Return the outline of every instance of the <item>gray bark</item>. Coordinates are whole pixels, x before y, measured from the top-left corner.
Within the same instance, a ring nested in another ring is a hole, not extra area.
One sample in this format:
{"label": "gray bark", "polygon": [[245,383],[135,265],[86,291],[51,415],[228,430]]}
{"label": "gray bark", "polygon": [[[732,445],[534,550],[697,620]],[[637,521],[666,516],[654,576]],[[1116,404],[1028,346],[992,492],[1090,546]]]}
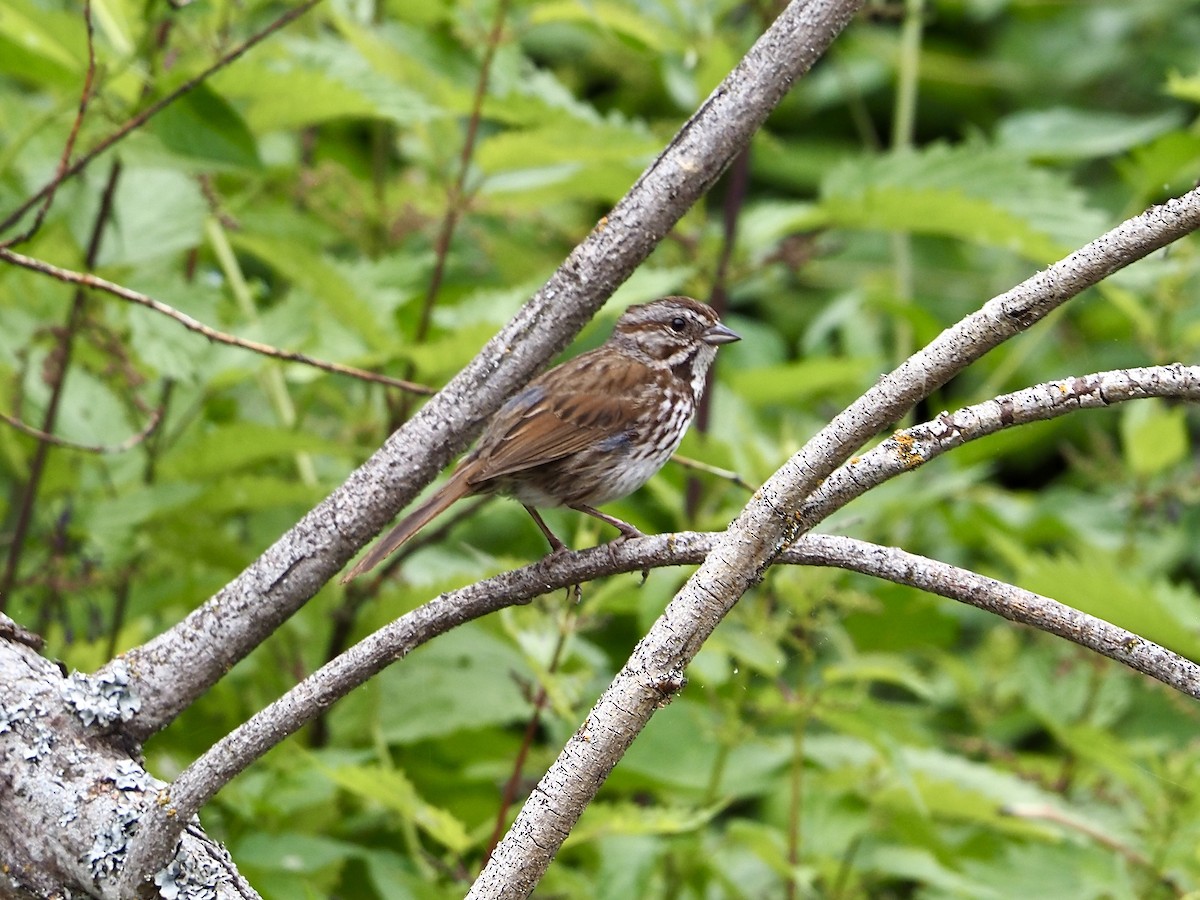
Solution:
{"label": "gray bark", "polygon": [[[117,665],[103,679],[66,674],[27,644],[0,637],[0,854],[0,896],[70,897],[84,892],[100,898],[118,898],[118,883],[131,837],[137,828],[147,800],[152,801],[164,784],[148,774],[136,760],[120,726],[137,710],[138,698],[130,692],[128,674]],[[237,873],[226,851],[193,823],[187,826],[169,864],[156,876],[155,887],[159,896],[188,898],[250,898],[259,896]]]}

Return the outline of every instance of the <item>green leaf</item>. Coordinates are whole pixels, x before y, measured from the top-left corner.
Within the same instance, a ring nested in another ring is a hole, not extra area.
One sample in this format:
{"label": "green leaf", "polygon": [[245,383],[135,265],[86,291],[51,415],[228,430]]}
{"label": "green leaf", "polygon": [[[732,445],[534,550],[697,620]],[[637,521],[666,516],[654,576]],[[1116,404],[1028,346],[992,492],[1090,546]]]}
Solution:
{"label": "green leaf", "polygon": [[1184,461],[1191,454],[1185,406],[1168,406],[1160,399],[1148,398],[1121,406],[1120,423],[1122,446],[1126,462],[1134,473],[1143,477],[1156,475]]}
{"label": "green leaf", "polygon": [[1177,72],[1173,72],[1168,75],[1165,91],[1171,96],[1194,103],[1200,103],[1200,74],[1185,76]]}
{"label": "green leaf", "polygon": [[736,395],[755,406],[766,406],[776,404],[798,405],[829,394],[839,395],[849,389],[854,392],[854,387],[863,377],[866,361],[857,359],[836,359],[824,357],[817,359],[741,370],[722,374],[722,378]]}
{"label": "green leaf", "polygon": [[358,853],[353,845],[328,838],[296,833],[268,834],[257,833],[248,836],[237,842],[235,851],[239,860],[257,868],[295,874],[312,874],[327,868],[340,865]]}
{"label": "green leaf", "polygon": [[825,679],[832,684],[843,681],[852,683],[856,682],[886,684],[901,687],[916,697],[928,700],[934,698],[933,686],[912,666],[908,665],[899,657],[882,654],[871,654],[825,667]]}
{"label": "green leaf", "polygon": [[[1143,576],[1108,551],[1089,547],[1072,554],[1063,553],[1054,556],[1030,555],[1018,569],[1018,583],[1022,586],[1099,617],[1159,643],[1193,659],[1200,659],[1200,600],[1191,589]],[[1180,602],[1179,592],[1189,594],[1190,602]]]}
{"label": "green leaf", "polygon": [[213,76],[212,84],[224,97],[242,102],[245,119],[253,130],[259,132],[297,128],[329,121],[359,118],[380,118],[403,124],[421,123],[445,115],[445,111],[431,104],[409,85],[384,79],[352,47],[330,38],[311,40],[283,38],[271,59],[269,50]]}
{"label": "green leaf", "polygon": [[848,161],[831,172],[823,183],[821,203],[831,225],[949,236],[968,242],[1009,249],[1041,261],[1059,258],[1066,249],[1086,242],[1103,230],[1104,218],[1086,204],[1085,195],[1056,173],[1036,168],[1020,154],[971,142],[956,146],[939,144],[923,150],[898,152],[877,157]]}
{"label": "green leaf", "polygon": [[84,46],[84,33],[77,13],[48,9],[25,0],[7,0],[0,10],[0,72],[23,79],[56,84],[71,90],[80,83],[87,57]]}
{"label": "green leaf", "polygon": [[1175,111],[1140,116],[1098,112],[1093,109],[1073,109],[1060,107],[1055,109],[1022,111],[1003,119],[997,130],[997,145],[1034,157],[1049,159],[1088,159],[1115,155],[1148,142],[1179,125],[1181,116]]}
{"label": "green leaf", "polygon": [[709,782],[720,757],[722,761],[721,780],[715,791],[722,796],[742,796],[769,788],[771,776],[790,760],[790,748],[778,742],[757,740],[742,741],[729,748],[726,755],[714,739],[715,726],[710,713],[692,702],[681,698],[656,714],[625,756],[613,777],[620,782],[632,781],[635,785],[672,786],[702,792],[714,789]]}
{"label": "green leaf", "polygon": [[681,834],[697,830],[713,820],[728,804],[721,802],[702,807],[672,807],[627,803],[619,804],[599,802],[589,805],[587,813],[570,835],[565,846],[570,846],[615,836],[636,836]]}
{"label": "green leaf", "polygon": [[493,725],[524,721],[530,713],[529,703],[520,688],[519,680],[532,681],[521,655],[508,645],[491,636],[482,626],[472,623],[450,632],[380,675],[388,702],[381,711],[381,733],[388,742],[404,744]]}
{"label": "green leaf", "polygon": [[610,32],[642,49],[660,54],[667,45],[667,39],[671,36],[661,25],[645,16],[635,7],[602,1],[585,4],[573,2],[550,2],[537,4],[530,19],[531,24],[539,25],[564,22],[591,24]]}
{"label": "green leaf", "polygon": [[376,766],[340,766],[328,770],[329,774],[339,786],[362,799],[379,804],[411,821],[425,833],[454,853],[461,853],[468,849],[472,842],[463,824],[450,813],[427,802],[419,794],[409,779],[398,770]]}
{"label": "green leaf", "polygon": [[286,236],[278,235],[232,233],[229,238],[239,252],[252,254],[303,289],[332,312],[339,319],[368,341],[380,345],[389,343],[391,338],[381,333],[379,316],[369,303],[360,296],[356,286],[334,261]]}
{"label": "green leaf", "polygon": [[[203,222],[208,213],[207,205],[194,178],[184,172],[159,168],[126,169],[118,184],[111,228],[105,231],[100,254],[100,265],[116,266],[151,263],[197,246],[202,242]],[[80,208],[73,224],[81,245],[86,246],[86,239],[96,211],[90,202]]]}
{"label": "green leaf", "polygon": [[[596,841],[600,862],[595,883],[595,900],[625,900],[629,898],[650,896],[650,892],[655,866],[663,851],[663,842],[650,836],[633,834],[614,834],[607,837],[601,837]],[[597,803],[592,803],[582,819],[579,827],[587,828]]]}
{"label": "green leaf", "polygon": [[151,129],[167,148],[181,156],[193,158],[208,165],[256,168],[260,166],[255,140],[242,118],[224,99],[205,84],[201,84],[169,105],[150,122]]}
{"label": "green leaf", "polygon": [[189,441],[178,446],[162,467],[164,474],[177,478],[203,479],[216,475],[223,475],[270,460],[289,459],[299,452],[323,453],[341,457],[346,451],[339,445],[302,430],[292,430],[246,422],[224,424],[203,436],[195,435]]}

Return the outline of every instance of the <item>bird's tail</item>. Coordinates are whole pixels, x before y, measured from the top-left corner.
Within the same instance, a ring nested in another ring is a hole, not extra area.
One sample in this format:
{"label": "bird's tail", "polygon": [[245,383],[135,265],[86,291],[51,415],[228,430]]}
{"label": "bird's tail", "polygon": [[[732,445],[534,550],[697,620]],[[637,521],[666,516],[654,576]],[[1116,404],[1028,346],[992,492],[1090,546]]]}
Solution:
{"label": "bird's tail", "polygon": [[341,580],[343,584],[372,569],[413,536],[429,522],[455,502],[471,492],[467,479],[460,471],[445,485],[393,527],[384,537],[380,538],[362,558]]}

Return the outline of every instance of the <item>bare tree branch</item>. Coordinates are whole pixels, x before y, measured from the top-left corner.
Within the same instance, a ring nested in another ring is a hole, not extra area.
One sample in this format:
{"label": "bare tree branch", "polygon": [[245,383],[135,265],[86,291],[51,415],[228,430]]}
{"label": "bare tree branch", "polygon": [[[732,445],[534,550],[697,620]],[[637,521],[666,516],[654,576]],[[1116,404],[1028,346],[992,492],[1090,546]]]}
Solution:
{"label": "bare tree branch", "polygon": [[532,890],[584,809],[645,724],[682,680],[684,669],[727,612],[807,526],[799,509],[816,487],[870,437],[989,350],[1032,325],[1054,309],[1108,275],[1200,227],[1200,190],[1195,190],[1129,220],[1002,295],[947,330],[881,380],[815,436],[764,484],[653,626],[534,791],[472,889],[469,897],[524,897]]}
{"label": "bare tree branch", "polygon": [[431,395],[434,391],[426,385],[315,358],[299,352],[283,350],[267,344],[231,335],[213,328],[189,315],[147,295],[91,274],[70,270],[0,247],[0,260],[49,276],[64,282],[104,292],[123,300],[145,307],[174,320],[187,329],[201,335],[212,342],[235,347],[271,358],[305,365],[334,374],[345,375],[364,381],[381,384],[423,396]]}
{"label": "bare tree branch", "polygon": [[[911,586],[991,612],[1009,620],[1037,628],[1093,650],[1196,699],[1200,699],[1200,665],[1134,633],[1043,596],[968,570],[900,550],[838,536],[809,534],[796,544],[797,557],[809,564],[832,566]],[[780,561],[795,559],[790,551],[780,556]]]}
{"label": "bare tree branch", "polygon": [[1010,427],[1051,419],[1080,409],[1099,408],[1140,398],[1159,397],[1200,402],[1200,367],[1178,364],[1133,368],[1068,377],[1014,392],[949,413],[944,412],[933,420],[897,432],[872,450],[849,460],[820,484],[800,506],[797,514],[804,528],[811,528],[850,501],[892,477],[915,468],[963,444]]}
{"label": "bare tree branch", "polygon": [[[127,677],[118,671],[106,681],[64,675],[55,663],[0,634],[0,761],[4,762],[0,845],[8,849],[0,879],[0,895],[10,897],[20,889],[38,897],[93,896],[114,900],[131,896],[120,892],[117,884],[128,844],[143,808],[163,785],[130,758],[130,750],[116,730],[137,701],[128,693]],[[183,823],[186,827],[171,862],[158,874],[164,897],[173,885],[181,896],[204,896],[222,900],[259,897],[237,873],[226,851],[193,824]]]}

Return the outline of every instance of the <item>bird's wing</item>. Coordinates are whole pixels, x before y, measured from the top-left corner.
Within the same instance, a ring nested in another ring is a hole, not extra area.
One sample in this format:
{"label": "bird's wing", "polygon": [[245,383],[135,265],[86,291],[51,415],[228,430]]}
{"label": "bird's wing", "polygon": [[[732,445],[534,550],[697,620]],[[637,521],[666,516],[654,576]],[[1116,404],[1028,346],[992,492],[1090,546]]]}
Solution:
{"label": "bird's wing", "polygon": [[[612,441],[614,448],[632,438],[629,432],[632,422],[641,416],[647,398],[643,385],[633,378],[608,379],[605,393],[565,389],[562,369],[574,361],[551,373],[557,376],[552,391],[539,378],[511,399],[497,414],[477,451],[469,481],[473,486],[489,479],[507,475],[560,459],[606,440]],[[595,383],[591,378],[580,378],[580,384]]]}

